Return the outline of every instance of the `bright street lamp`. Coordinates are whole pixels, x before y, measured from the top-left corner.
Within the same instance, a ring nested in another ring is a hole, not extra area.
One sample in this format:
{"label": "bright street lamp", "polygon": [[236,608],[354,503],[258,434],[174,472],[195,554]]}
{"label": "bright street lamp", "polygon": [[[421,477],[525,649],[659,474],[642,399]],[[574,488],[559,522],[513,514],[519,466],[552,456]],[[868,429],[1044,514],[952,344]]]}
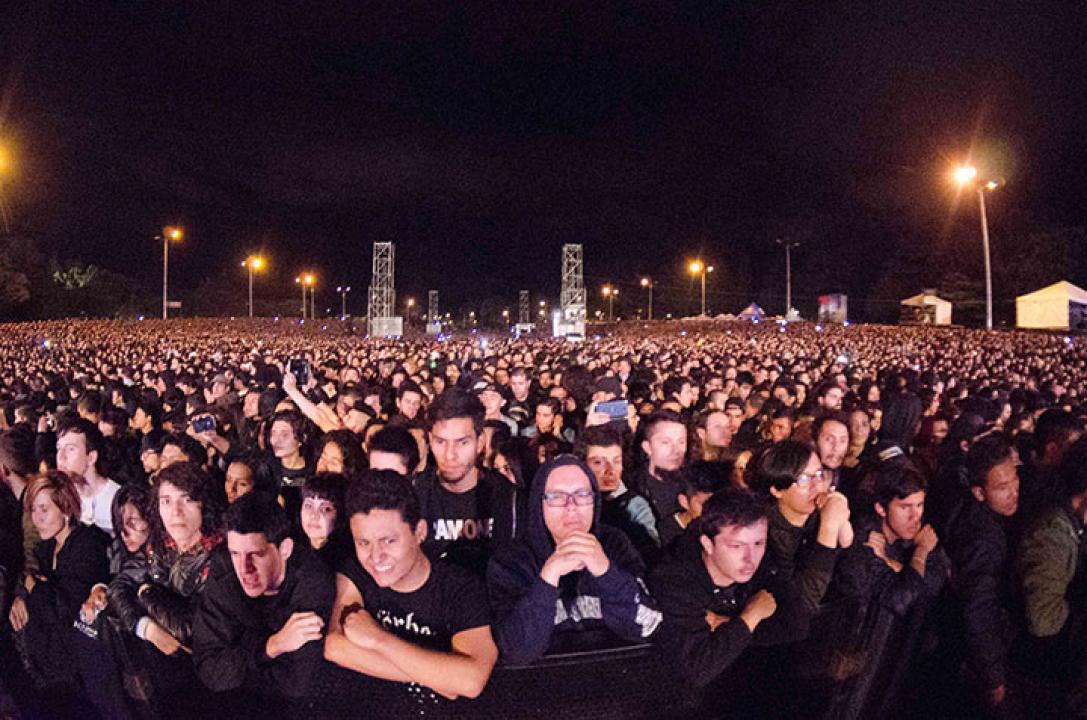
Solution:
{"label": "bright street lamp", "polygon": [[700,276],[701,282],[701,315],[706,317],[706,275],[714,270],[713,266],[707,266],[700,260],[694,260],[689,263],[689,270],[693,275]]}
{"label": "bright street lamp", "polygon": [[[985,190],[993,191],[999,186],[999,182],[995,180],[989,180],[983,183],[979,183],[976,188],[978,197],[981,225],[984,260],[986,295],[986,329],[992,330],[992,286],[989,238],[985,199]],[[953,171],[952,176],[955,182],[962,188],[974,183],[978,176],[978,170],[973,166],[960,166]]]}
{"label": "bright street lamp", "polygon": [[181,227],[177,226],[168,226],[163,228],[161,238],[163,241],[163,280],[162,303],[162,318],[165,320],[168,316],[168,263],[169,241],[180,241],[183,236],[183,231]]}
{"label": "bright street lamp", "polygon": [[311,319],[315,319],[315,309],[314,288],[316,277],[311,273],[305,273],[295,278],[295,282],[301,287],[302,297],[302,319],[306,320],[306,300],[307,288],[310,288],[310,297]]}
{"label": "bright street lamp", "polygon": [[264,264],[263,258],[256,256],[250,256],[240,264],[248,269],[248,285],[249,317],[252,318],[254,314],[253,283],[254,271],[262,269]]}
{"label": "bright street lamp", "polygon": [[346,307],[346,296],[351,290],[351,286],[339,286],[335,289],[341,296],[341,320],[347,318]]}
{"label": "bright street lamp", "polygon": [[653,309],[653,283],[651,277],[643,277],[640,281],[640,285],[648,290],[648,300],[647,319],[652,321]]}
{"label": "bright street lamp", "polygon": [[607,298],[608,304],[608,321],[609,323],[613,322],[613,311],[614,299],[619,293],[618,289],[610,285],[605,285],[602,289],[602,293],[605,298]]}

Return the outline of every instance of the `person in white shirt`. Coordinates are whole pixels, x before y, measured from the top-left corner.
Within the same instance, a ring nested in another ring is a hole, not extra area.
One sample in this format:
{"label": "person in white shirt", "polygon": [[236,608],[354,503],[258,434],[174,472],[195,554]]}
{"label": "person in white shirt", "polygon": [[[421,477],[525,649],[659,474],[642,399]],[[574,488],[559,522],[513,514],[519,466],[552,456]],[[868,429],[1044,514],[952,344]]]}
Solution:
{"label": "person in white shirt", "polygon": [[85,524],[93,524],[113,536],[114,532],[111,510],[113,498],[121,486],[103,474],[102,455],[104,440],[98,428],[92,422],[80,418],[65,424],[58,429],[57,448],[57,468],[73,476],[81,498],[81,510],[80,521]]}

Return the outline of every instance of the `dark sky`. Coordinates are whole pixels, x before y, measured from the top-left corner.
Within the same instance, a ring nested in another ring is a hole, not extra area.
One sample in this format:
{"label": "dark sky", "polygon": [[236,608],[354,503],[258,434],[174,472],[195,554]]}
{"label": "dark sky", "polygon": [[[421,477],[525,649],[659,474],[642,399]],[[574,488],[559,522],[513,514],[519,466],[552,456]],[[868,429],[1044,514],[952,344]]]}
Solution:
{"label": "dark sky", "polygon": [[264,282],[286,283],[303,266],[316,268],[325,285],[368,283],[371,242],[396,241],[400,295],[440,288],[445,305],[497,293],[515,300],[519,287],[557,293],[561,244],[584,242],[588,285],[613,280],[632,290],[640,273],[653,273],[663,291],[690,287],[679,262],[700,252],[756,291],[781,274],[773,238],[824,227],[801,252],[835,257],[866,252],[865,227],[894,227],[918,237],[955,232],[976,245],[976,215],[957,210],[943,174],[951,162],[973,151],[986,172],[1007,179],[993,210],[997,222],[1030,226],[1085,224],[1087,188],[1087,11],[1075,3],[959,2],[588,2],[574,3],[340,2],[196,3],[195,2],[31,3],[2,11],[0,137],[13,147],[15,173],[3,185],[19,226],[62,253],[134,275],[154,288],[161,270],[161,248],[152,239],[164,223],[181,222],[189,236],[171,255],[173,283],[187,288],[263,246],[278,272]]}

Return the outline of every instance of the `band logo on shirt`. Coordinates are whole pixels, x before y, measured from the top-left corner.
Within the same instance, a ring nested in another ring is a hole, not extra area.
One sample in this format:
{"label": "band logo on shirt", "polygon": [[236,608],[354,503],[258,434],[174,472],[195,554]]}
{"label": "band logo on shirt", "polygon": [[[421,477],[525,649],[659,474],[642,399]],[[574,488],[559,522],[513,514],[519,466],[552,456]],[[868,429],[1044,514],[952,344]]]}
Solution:
{"label": "band logo on shirt", "polygon": [[414,635],[425,636],[431,636],[434,634],[430,626],[416,624],[414,617],[414,612],[408,613],[406,617],[399,617],[394,615],[385,609],[379,609],[375,615],[376,619],[387,628],[397,628],[406,630]]}
{"label": "band logo on shirt", "polygon": [[438,541],[455,541],[463,538],[467,540],[484,539],[490,539],[492,535],[494,518],[462,518],[450,519],[440,518],[433,521],[433,528],[432,539]]}

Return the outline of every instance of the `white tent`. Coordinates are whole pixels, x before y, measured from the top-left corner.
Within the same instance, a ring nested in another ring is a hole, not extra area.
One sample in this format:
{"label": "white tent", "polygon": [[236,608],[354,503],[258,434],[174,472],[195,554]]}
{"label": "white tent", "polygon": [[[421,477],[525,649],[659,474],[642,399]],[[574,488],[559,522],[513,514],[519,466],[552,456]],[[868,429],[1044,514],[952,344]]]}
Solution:
{"label": "white tent", "polygon": [[1080,288],[1066,281],[1061,281],[1031,293],[1020,296],[1016,299],[1017,323],[1018,328],[1051,329],[1066,329],[1083,330],[1087,329],[1087,292]]}
{"label": "white tent", "polygon": [[901,301],[901,323],[908,324],[951,325],[953,304],[939,297],[931,292],[927,291]]}

